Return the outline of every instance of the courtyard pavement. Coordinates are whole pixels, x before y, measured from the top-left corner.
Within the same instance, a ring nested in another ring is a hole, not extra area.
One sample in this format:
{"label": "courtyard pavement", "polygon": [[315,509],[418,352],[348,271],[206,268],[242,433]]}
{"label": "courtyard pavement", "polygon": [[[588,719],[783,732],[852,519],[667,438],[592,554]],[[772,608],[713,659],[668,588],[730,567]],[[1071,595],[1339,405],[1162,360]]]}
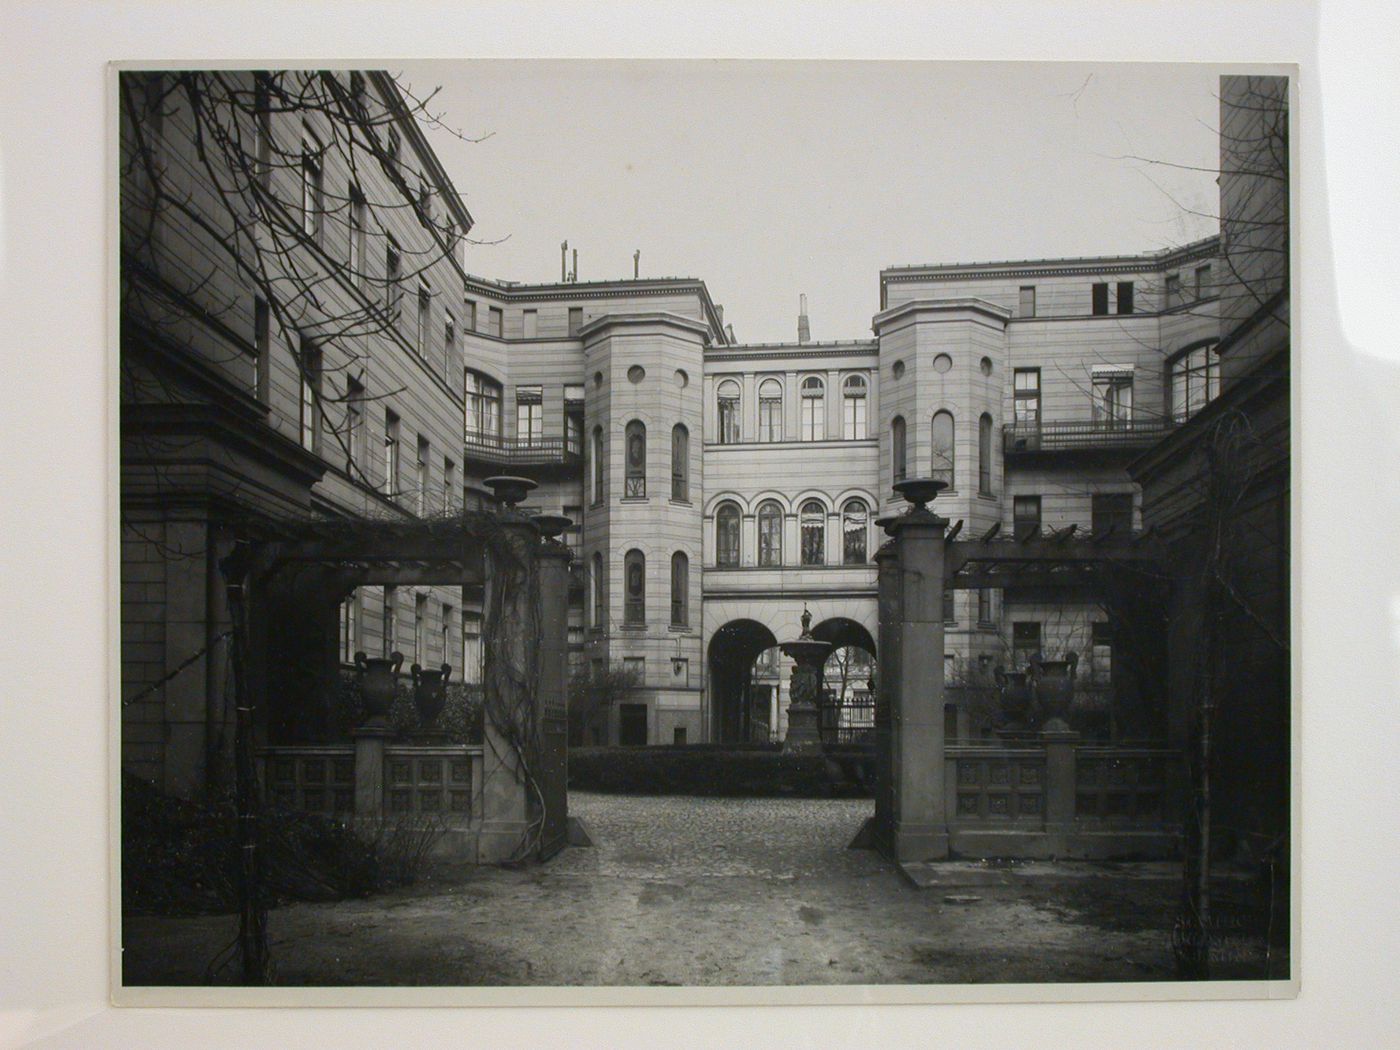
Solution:
{"label": "courtyard pavement", "polygon": [[[569,802],[596,845],[566,850],[547,864],[516,870],[439,865],[417,885],[364,900],[288,905],[271,911],[269,929],[277,983],[289,985],[700,985],[877,984],[1171,980],[1170,933],[1179,886],[1171,866],[1043,865],[1008,871],[971,862],[948,867],[933,888],[915,889],[874,852],[845,848],[873,807],[869,800],[741,799],[626,797],[574,792]],[[195,984],[235,929],[233,916],[146,917],[126,920],[126,981],[133,984]]]}

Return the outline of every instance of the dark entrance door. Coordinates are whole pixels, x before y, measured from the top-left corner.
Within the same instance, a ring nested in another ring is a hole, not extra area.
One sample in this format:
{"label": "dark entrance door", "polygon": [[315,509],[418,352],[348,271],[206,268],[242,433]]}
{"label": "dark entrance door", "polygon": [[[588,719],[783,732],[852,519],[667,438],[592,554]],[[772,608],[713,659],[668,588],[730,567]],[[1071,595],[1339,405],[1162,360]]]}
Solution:
{"label": "dark entrance door", "polygon": [[648,743],[647,708],[646,704],[620,704],[619,709],[619,743],[624,746],[643,746]]}

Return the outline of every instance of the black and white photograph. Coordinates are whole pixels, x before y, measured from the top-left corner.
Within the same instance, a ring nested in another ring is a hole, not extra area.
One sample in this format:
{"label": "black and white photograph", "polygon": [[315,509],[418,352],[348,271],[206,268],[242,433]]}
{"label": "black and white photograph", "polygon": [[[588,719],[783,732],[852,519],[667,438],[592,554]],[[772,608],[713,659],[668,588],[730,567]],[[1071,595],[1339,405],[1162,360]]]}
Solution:
{"label": "black and white photograph", "polygon": [[123,68],[117,73],[120,311],[121,986],[640,987],[923,986],[1253,981],[1255,995],[1292,978],[1290,870],[1290,75],[1196,65],[523,61],[394,64],[352,69]]}

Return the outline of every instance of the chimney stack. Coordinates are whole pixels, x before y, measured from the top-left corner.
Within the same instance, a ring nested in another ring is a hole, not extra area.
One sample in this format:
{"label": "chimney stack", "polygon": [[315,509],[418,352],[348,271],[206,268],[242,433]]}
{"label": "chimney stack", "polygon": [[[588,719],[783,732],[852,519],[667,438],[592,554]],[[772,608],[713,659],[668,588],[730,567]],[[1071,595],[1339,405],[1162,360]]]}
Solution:
{"label": "chimney stack", "polygon": [[639,271],[640,249],[634,250],[634,280],[639,278]]}
{"label": "chimney stack", "polygon": [[809,321],[807,313],[807,298],[804,292],[800,296],[800,311],[798,321],[798,344],[805,344],[810,342],[810,330]]}
{"label": "chimney stack", "polygon": [[566,283],[568,279],[567,264],[568,242],[566,240],[561,243],[561,283]]}
{"label": "chimney stack", "polygon": [[576,283],[578,279],[577,258],[577,250],[575,247],[572,251],[572,272],[570,276],[570,282]]}

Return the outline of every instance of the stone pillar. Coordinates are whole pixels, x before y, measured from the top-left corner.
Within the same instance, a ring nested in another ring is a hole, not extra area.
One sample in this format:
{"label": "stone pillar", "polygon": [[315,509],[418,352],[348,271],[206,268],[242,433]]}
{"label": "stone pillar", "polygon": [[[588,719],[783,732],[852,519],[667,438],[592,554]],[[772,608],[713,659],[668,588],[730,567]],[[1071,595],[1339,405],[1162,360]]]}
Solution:
{"label": "stone pillar", "polygon": [[893,750],[892,712],[897,704],[899,674],[900,603],[899,589],[900,579],[898,553],[892,540],[874,554],[878,572],[878,624],[875,711],[876,769],[875,810],[872,845],[889,856],[894,854],[894,778],[899,762]]}
{"label": "stone pillar", "polygon": [[542,821],[540,852],[541,860],[551,856],[565,845],[567,822],[567,734],[568,596],[570,551],[560,543],[548,540],[541,548],[538,566],[540,594],[541,630],[538,671],[538,691],[534,713],[540,721],[539,736],[541,752],[535,759],[542,800],[530,800],[544,806],[544,812],[536,816]]}
{"label": "stone pillar", "polygon": [[354,731],[354,810],[357,818],[377,818],[386,810],[384,796],[385,772],[385,751],[387,742],[395,733],[387,724],[364,726]]}
{"label": "stone pillar", "polygon": [[[1080,735],[1064,726],[1063,722],[1054,719],[1041,735],[1046,757],[1045,784],[1045,830],[1049,840],[1048,847],[1054,856],[1063,856],[1069,852],[1069,840],[1074,830],[1076,805],[1076,749]],[[1054,727],[1057,721],[1061,728]]]}
{"label": "stone pillar", "polygon": [[948,521],[927,510],[915,510],[896,519],[888,526],[894,534],[898,558],[899,594],[897,657],[891,718],[894,802],[893,823],[893,856],[900,863],[946,858],[949,850],[944,785],[944,624],[942,604],[945,531]]}
{"label": "stone pillar", "polygon": [[[489,701],[483,721],[483,743],[482,820],[477,859],[479,863],[497,863],[516,857],[525,842],[529,824],[526,790],[517,757],[505,731],[492,720]],[[499,520],[517,556],[527,556],[538,543],[537,529],[520,516],[506,511]],[[523,668],[536,658],[531,641],[519,637],[499,639],[507,659]],[[534,602],[531,594],[505,595],[506,613],[511,619],[528,624],[534,619],[528,608]],[[495,589],[499,584],[488,548],[486,559],[484,617],[490,617],[496,601]],[[501,671],[493,667],[494,654],[487,652],[484,662],[483,684],[489,695],[492,685],[488,679]]]}

